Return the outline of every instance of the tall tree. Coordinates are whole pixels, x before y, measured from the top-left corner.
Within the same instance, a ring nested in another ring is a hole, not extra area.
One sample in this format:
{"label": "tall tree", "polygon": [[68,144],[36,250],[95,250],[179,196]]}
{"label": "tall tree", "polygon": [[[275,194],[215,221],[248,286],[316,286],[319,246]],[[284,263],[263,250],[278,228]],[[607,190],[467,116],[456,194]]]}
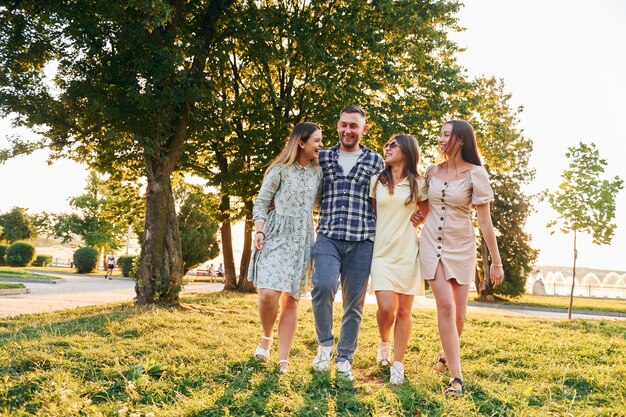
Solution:
{"label": "tall tree", "polygon": [[27,213],[27,209],[18,207],[13,207],[10,211],[0,215],[0,226],[3,226],[0,230],[0,240],[6,240],[9,244],[19,240],[28,240],[34,238],[36,235],[36,231],[32,226],[30,217]]}
{"label": "tall tree", "polygon": [[505,281],[495,289],[490,281],[488,251],[481,233],[479,238],[478,257],[479,261],[475,284],[481,300],[491,300],[494,294],[499,294],[514,297],[522,295],[525,291],[526,278],[533,269],[539,252],[531,246],[531,236],[523,230],[527,220],[532,211],[532,205],[537,200],[537,196],[528,195],[522,188],[533,180],[535,172],[529,165],[529,160],[533,147],[533,143],[518,126],[520,115],[523,109],[511,107],[511,94],[505,91],[503,82],[492,78],[481,77],[475,80],[472,87],[464,92],[463,104],[455,115],[450,116],[464,118],[471,122],[475,129],[478,143],[487,169],[496,198],[491,205],[491,210],[494,226],[498,234],[498,243],[505,273]]}
{"label": "tall tree", "polygon": [[304,120],[315,121],[325,129],[325,144],[332,145],[336,139],[335,128],[339,110],[346,104],[358,102],[368,110],[371,127],[366,143],[371,145],[382,144],[385,136],[402,130],[423,134],[459,104],[458,93],[469,85],[455,61],[454,52],[459,49],[447,36],[448,30],[457,28],[455,14],[459,7],[456,2],[358,2],[343,0],[332,2],[314,0],[305,2],[281,1],[243,1],[232,18],[237,23],[224,41],[222,53],[215,55],[217,64],[209,69],[209,77],[215,81],[216,93],[200,105],[193,121],[198,123],[197,135],[190,139],[206,145],[202,156],[189,155],[190,165],[220,190],[222,201],[222,241],[226,272],[226,288],[245,287],[245,273],[251,245],[250,231],[247,227],[240,278],[236,279],[230,234],[230,221],[250,217],[251,202],[258,191],[267,164],[278,152],[293,125]]}
{"label": "tall tree", "polygon": [[623,187],[623,180],[616,176],[611,180],[601,178],[607,164],[606,160],[602,159],[594,143],[588,144],[581,142],[577,146],[569,147],[566,156],[570,160],[569,167],[562,172],[562,181],[557,190],[547,195],[550,205],[561,216],[549,222],[548,227],[553,229],[557,228],[564,234],[573,234],[573,255],[572,282],[568,312],[568,318],[572,319],[572,310],[576,273],[576,263],[578,255],[577,244],[577,233],[586,233],[592,236],[593,243],[599,245],[610,244],[617,225],[613,221],[615,214],[615,203],[617,194]]}
{"label": "tall tree", "polygon": [[[189,134],[189,123],[198,101],[211,93],[212,82],[204,72],[213,60],[212,51],[220,44],[225,26],[221,23],[235,0],[204,0],[96,1],[79,0],[70,2],[11,2],[0,7],[0,110],[1,115],[16,114],[16,124],[41,128],[43,139],[40,145],[50,147],[56,154],[76,158],[112,175],[146,176],[146,207],[142,249],[137,272],[137,304],[177,303],[183,275],[181,246],[170,178],[178,163]],[[12,154],[31,150],[33,146],[16,141]]]}

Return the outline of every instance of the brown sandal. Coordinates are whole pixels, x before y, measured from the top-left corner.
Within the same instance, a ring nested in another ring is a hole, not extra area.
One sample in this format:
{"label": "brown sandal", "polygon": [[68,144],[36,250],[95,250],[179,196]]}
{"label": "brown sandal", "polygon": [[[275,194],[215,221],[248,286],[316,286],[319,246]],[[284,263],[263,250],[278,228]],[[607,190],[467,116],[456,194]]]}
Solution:
{"label": "brown sandal", "polygon": [[446,359],[441,355],[443,354],[439,354],[436,359],[436,363],[431,367],[436,371],[440,373],[445,373],[448,368]]}
{"label": "brown sandal", "polygon": [[449,397],[456,398],[461,396],[463,392],[464,384],[463,382],[460,378],[456,377],[451,379],[445,391],[445,395]]}

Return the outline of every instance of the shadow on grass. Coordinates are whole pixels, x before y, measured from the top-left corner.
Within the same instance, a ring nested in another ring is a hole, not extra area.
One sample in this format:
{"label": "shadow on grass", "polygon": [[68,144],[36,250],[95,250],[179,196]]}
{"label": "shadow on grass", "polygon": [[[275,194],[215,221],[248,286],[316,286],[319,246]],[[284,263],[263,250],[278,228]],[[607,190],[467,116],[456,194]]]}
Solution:
{"label": "shadow on grass", "polygon": [[[269,398],[273,393],[278,391],[279,375],[277,371],[268,371],[263,369],[266,365],[251,357],[248,361],[235,362],[228,366],[226,371],[212,376],[212,382],[224,386],[224,393],[212,406],[187,416],[192,417],[214,417],[228,415],[238,415],[242,416],[265,415]],[[250,390],[252,384],[251,380],[254,374],[263,371],[264,377],[256,383],[254,389]],[[246,399],[242,398],[242,393],[246,393]]]}

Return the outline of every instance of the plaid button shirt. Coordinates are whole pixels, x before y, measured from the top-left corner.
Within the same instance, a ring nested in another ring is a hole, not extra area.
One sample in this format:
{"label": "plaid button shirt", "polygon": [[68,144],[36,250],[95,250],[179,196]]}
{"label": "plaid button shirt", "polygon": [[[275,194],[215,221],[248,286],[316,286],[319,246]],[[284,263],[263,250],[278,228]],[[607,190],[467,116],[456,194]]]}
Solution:
{"label": "plaid button shirt", "polygon": [[375,234],[375,221],[373,209],[369,195],[369,186],[371,177],[381,172],[385,166],[381,155],[360,144],[362,152],[356,164],[346,176],[338,162],[338,153],[339,143],[332,148],[321,151],[319,155],[319,163],[323,171],[323,187],[318,232],[331,239],[351,241],[364,241]]}

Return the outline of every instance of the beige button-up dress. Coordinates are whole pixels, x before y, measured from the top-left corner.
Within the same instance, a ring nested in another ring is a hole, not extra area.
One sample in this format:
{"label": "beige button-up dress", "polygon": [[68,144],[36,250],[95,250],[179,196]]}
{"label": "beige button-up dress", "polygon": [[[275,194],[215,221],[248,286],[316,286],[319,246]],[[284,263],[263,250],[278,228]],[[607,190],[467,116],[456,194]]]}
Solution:
{"label": "beige button-up dress", "polygon": [[486,170],[480,166],[474,166],[467,177],[455,180],[445,180],[434,176],[435,166],[427,168],[429,211],[420,238],[420,265],[423,279],[430,280],[434,278],[437,265],[441,261],[447,280],[454,278],[459,284],[469,285],[474,281],[476,262],[476,234],[472,219],[472,206],[481,205],[493,201],[494,196]]}

